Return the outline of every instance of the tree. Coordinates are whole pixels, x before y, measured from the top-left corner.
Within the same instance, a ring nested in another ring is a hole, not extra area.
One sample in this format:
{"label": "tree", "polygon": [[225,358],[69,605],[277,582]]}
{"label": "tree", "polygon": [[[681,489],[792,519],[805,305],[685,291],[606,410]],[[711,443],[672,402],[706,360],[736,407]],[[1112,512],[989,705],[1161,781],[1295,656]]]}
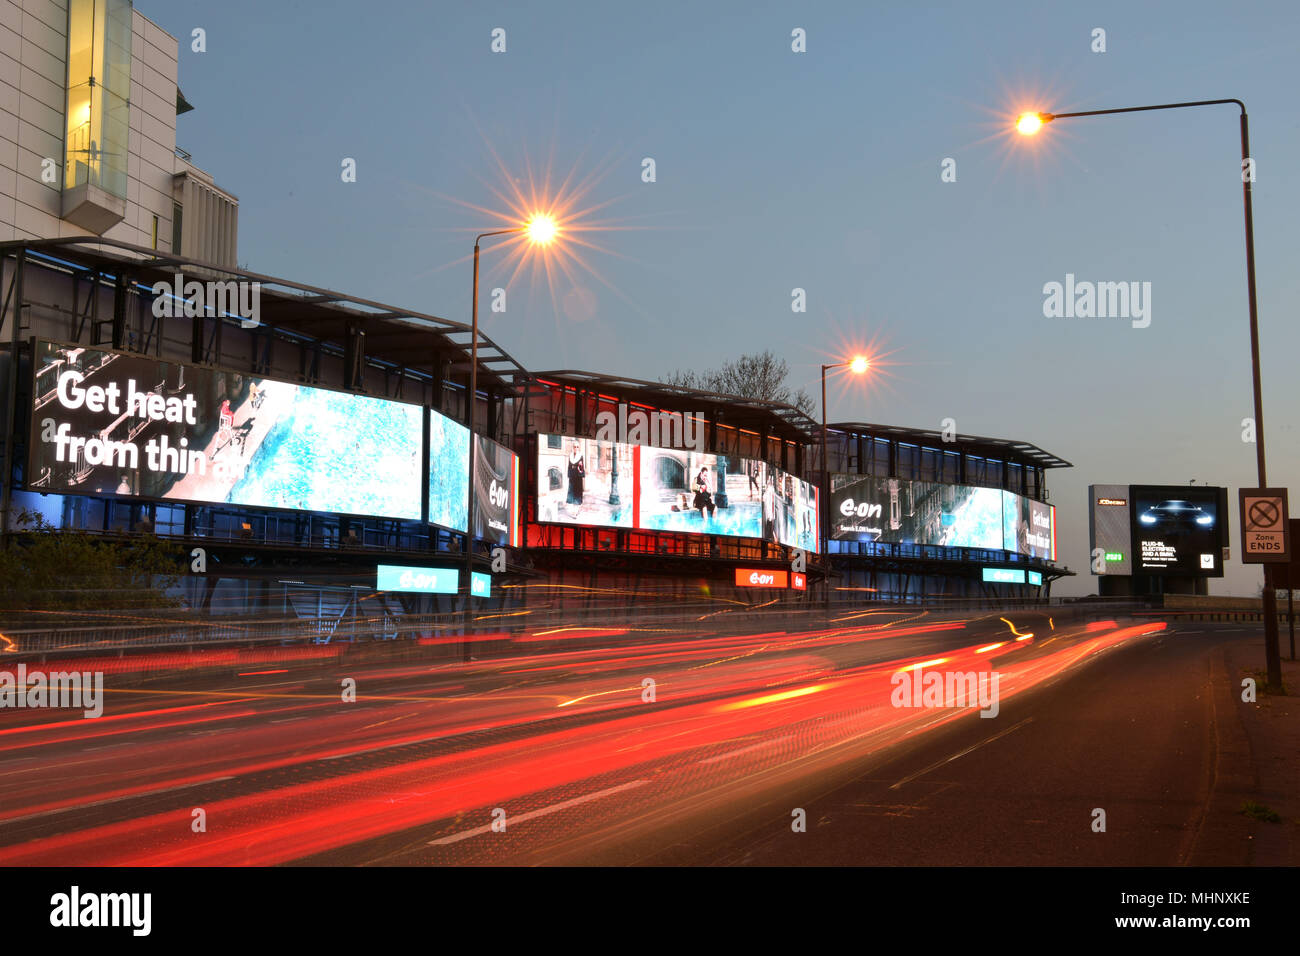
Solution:
{"label": "tree", "polygon": [[175,543],[147,535],[128,543],[97,539],[85,532],[56,530],[39,513],[23,512],[17,517],[20,530],[8,548],[0,548],[0,610],[111,609],[178,606],[179,601],[167,593],[176,583],[184,567],[184,551]]}
{"label": "tree", "polygon": [[665,384],[791,405],[812,417],[816,407],[813,398],[803,389],[794,390],[787,382],[789,371],[787,362],[768,350],[761,353],[745,355],[716,369],[699,372],[691,370],[678,370],[660,379]]}

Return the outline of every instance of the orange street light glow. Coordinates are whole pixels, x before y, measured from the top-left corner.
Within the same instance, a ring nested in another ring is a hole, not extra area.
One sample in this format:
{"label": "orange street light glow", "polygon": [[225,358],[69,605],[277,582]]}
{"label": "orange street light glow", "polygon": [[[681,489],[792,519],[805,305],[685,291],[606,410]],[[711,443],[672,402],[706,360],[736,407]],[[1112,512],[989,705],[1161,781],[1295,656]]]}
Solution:
{"label": "orange street light glow", "polygon": [[537,214],[530,218],[525,227],[525,232],[531,242],[539,244],[547,244],[555,238],[558,232],[558,227],[555,221],[551,216],[544,214]]}
{"label": "orange street light glow", "polygon": [[850,363],[850,370],[856,374],[860,374],[866,371],[869,365],[868,360],[864,357],[855,357]]}
{"label": "orange street light glow", "polygon": [[1024,135],[1032,135],[1037,133],[1045,123],[1044,114],[1036,112],[1026,112],[1019,116],[1016,123],[1016,127],[1019,132]]}

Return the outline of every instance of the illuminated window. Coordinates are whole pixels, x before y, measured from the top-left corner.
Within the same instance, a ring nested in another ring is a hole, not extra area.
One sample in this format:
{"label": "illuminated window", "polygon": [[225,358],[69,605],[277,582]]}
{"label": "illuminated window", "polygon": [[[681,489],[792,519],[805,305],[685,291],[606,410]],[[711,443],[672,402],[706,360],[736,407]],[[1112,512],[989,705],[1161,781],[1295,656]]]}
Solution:
{"label": "illuminated window", "polygon": [[132,9],[130,0],[68,0],[67,94],[64,189],[90,184],[124,200],[127,194],[127,159],[132,30],[131,25]]}

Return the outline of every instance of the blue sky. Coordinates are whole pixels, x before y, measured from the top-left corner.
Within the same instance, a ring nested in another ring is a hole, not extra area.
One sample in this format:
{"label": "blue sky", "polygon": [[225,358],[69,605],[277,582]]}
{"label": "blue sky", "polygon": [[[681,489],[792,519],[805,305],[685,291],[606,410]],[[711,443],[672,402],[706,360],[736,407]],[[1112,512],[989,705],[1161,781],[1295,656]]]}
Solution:
{"label": "blue sky", "polygon": [[[468,322],[472,234],[502,224],[455,201],[503,211],[505,170],[589,183],[580,205],[613,230],[581,235],[602,247],[550,290],[535,270],[512,278],[499,251],[484,254],[483,328],[529,369],[583,368],[645,379],[770,348],[790,362],[794,383],[816,393],[818,365],[872,342],[886,364],[865,383],[832,383],[829,418],[939,429],[948,417],[965,433],[1029,440],[1075,464],[1049,477],[1065,563],[1082,574],[1055,593],[1088,593],[1086,485],[1104,482],[1255,485],[1255,446],[1241,441],[1241,419],[1252,415],[1237,114],[1232,106],[1056,122],[1034,140],[1012,140],[1003,117],[1023,107],[1068,111],[1237,96],[1250,107],[1264,392],[1271,484],[1288,486],[1298,471],[1296,324],[1300,131],[1295,3],[854,3],[459,4],[140,1],[139,9],[181,40],[180,85],[197,110],[179,119],[178,143],[240,199],[240,263],[254,270]],[[1151,282],[1151,325],[1140,330],[1123,318],[1045,318],[1043,285],[1069,275],[1081,280]],[[1235,515],[1232,560],[1214,592],[1254,594],[1260,574],[1241,565]],[[488,312],[488,289],[507,287],[507,311]],[[341,182],[342,158],[357,159],[357,182]],[[807,313],[791,312],[793,288],[806,289]],[[193,28],[206,30],[206,53],[189,49]],[[506,30],[506,53],[491,52],[492,29]],[[806,30],[806,53],[791,52],[792,29]],[[642,183],[642,158],[655,159],[656,182]],[[943,159],[956,160],[956,182],[940,181]],[[1106,30],[1106,53],[1091,52],[1096,27]]]}

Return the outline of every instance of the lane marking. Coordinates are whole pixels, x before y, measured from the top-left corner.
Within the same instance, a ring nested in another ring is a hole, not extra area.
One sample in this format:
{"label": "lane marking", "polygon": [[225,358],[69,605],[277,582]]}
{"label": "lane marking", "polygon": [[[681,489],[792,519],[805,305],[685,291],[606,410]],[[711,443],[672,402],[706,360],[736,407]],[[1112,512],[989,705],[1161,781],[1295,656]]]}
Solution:
{"label": "lane marking", "polygon": [[764,748],[776,745],[785,741],[795,739],[795,735],[788,735],[768,741],[765,741],[743,748],[702,760],[696,761],[696,765],[707,765],[727,760],[740,755]]}
{"label": "lane marking", "polygon": [[962,757],[1017,730],[1036,719],[1032,716],[957,753],[904,778],[890,787],[891,790],[897,790],[907,783]]}
{"label": "lane marking", "polygon": [[[648,784],[650,780],[640,779],[618,786],[565,801],[519,815],[506,818],[506,823],[520,823],[607,796]],[[492,831],[492,824],[482,826],[428,842],[427,846],[450,845]]]}

